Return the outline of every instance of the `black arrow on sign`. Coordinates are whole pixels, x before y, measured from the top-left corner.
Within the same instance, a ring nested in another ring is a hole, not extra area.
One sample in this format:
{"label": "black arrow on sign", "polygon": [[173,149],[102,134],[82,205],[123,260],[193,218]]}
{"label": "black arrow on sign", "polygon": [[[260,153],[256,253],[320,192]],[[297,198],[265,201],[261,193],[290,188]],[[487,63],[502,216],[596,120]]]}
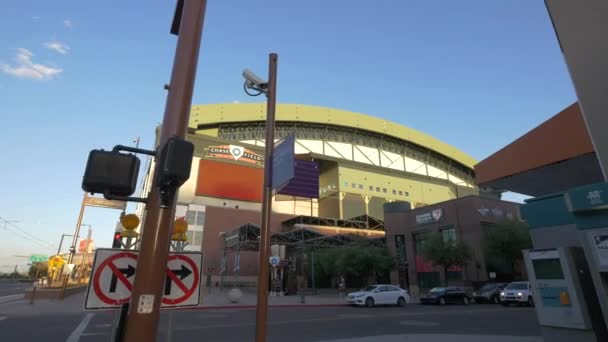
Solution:
{"label": "black arrow on sign", "polygon": [[[126,278],[128,278],[134,275],[135,273],[136,268],[128,264],[128,268],[124,268],[118,269]],[[117,282],[117,276],[113,273],[112,275],[109,292],[113,294],[116,290]]]}
{"label": "black arrow on sign", "polygon": [[[192,274],[192,271],[184,266],[185,265],[181,265],[181,269],[172,270],[168,270],[177,276],[179,276],[179,279],[182,280]],[[172,281],[168,274],[166,277],[165,288],[165,295],[169,295],[171,292]]]}

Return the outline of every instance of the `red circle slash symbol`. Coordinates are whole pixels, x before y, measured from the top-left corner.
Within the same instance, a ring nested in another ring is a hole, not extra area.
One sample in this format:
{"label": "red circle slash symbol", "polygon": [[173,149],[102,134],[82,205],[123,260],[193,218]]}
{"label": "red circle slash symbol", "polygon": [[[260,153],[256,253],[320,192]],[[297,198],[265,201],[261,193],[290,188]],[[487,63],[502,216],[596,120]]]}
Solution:
{"label": "red circle slash symbol", "polygon": [[[126,268],[120,268],[116,266],[115,261],[122,258],[125,258],[137,261],[137,255],[133,253],[125,252],[112,255],[101,263],[97,269],[93,277],[93,285],[94,291],[98,298],[105,303],[111,305],[120,305],[127,302],[130,298],[132,287],[132,283],[127,279],[135,274],[135,267],[128,264]],[[115,292],[119,281],[122,285],[128,289],[128,294],[123,298],[112,298],[108,295]],[[104,289],[101,288],[101,274],[107,267],[111,272],[111,280],[108,288]],[[108,294],[105,293],[107,290]]]}
{"label": "red circle slash symbol", "polygon": [[[199,271],[196,264],[189,258],[183,255],[170,255],[167,264],[168,264],[173,260],[179,260],[183,261],[190,266],[190,270],[182,264],[180,269],[173,270],[168,267],[166,271],[167,275],[165,286],[165,297],[162,298],[162,303],[168,305],[173,305],[178,304],[186,300],[192,296],[198,287],[199,281]],[[176,298],[166,298],[171,292],[172,283],[176,285],[180,290],[184,294]],[[182,280],[191,274],[194,277],[191,286],[186,286]]]}

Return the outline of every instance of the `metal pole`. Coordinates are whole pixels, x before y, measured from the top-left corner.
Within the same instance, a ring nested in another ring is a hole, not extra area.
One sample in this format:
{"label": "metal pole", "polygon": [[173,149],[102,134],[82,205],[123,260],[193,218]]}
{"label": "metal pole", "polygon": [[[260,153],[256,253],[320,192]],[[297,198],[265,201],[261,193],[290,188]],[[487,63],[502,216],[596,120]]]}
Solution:
{"label": "metal pole", "polygon": [[268,283],[270,240],[270,219],[272,208],[272,164],[274,141],[277,69],[278,56],[275,52],[269,55],[269,71],[267,97],[267,115],[266,124],[264,182],[259,252],[259,269],[257,286],[256,327],[256,342],[262,342],[266,341],[266,324],[268,308]]}
{"label": "metal pole", "polygon": [[[154,185],[150,192],[149,201],[146,207],[147,212],[140,243],[140,249],[137,268],[132,292],[130,309],[125,328],[125,342],[151,341],[156,340],[160,311],[160,304],[165,282],[167,261],[175,209],[175,193],[169,196],[167,205],[161,207],[159,188]],[[207,0],[184,0],[170,85],[166,87],[168,94],[159,143],[162,147],[171,136],[186,137],[199,52]],[[156,176],[154,176],[151,184],[156,184]]]}
{"label": "metal pole", "polygon": [[34,263],[36,270],[34,282],[32,292],[32,296],[30,302],[30,304],[34,304],[36,292],[37,288],[39,284],[37,284],[38,280],[39,268],[39,263]]}
{"label": "metal pole", "polygon": [[62,244],[65,236],[71,236],[68,234],[62,234],[61,237],[59,246],[57,251],[57,255],[59,255],[61,251]]}
{"label": "metal pole", "polygon": [[315,276],[315,266],[314,251],[311,251],[311,270],[312,276],[311,274],[312,280],[313,295],[316,295],[316,291]]}
{"label": "metal pole", "polygon": [[[83,198],[75,230],[73,237],[67,264],[71,264],[73,260],[74,255],[77,241],[82,223],[85,208],[86,206],[87,194],[85,191]],[[63,299],[65,295],[65,291],[68,280],[68,276],[64,276],[60,298]]]}
{"label": "metal pole", "polygon": [[90,242],[92,234],[92,229],[91,225],[87,225],[88,227],[87,239],[85,244],[85,248],[81,262],[80,277],[80,282],[82,283],[85,277],[85,267],[88,263],[88,259]]}

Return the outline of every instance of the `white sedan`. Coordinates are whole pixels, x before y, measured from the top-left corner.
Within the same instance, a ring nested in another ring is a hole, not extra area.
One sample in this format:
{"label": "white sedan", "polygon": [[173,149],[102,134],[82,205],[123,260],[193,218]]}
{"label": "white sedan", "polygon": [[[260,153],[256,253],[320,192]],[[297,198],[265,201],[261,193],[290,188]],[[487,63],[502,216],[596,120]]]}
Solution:
{"label": "white sedan", "polygon": [[408,291],[392,285],[384,285],[380,284],[378,285],[371,285],[357,292],[349,293],[347,297],[347,302],[352,305],[364,305],[368,307],[372,307],[375,305],[393,305],[404,306],[411,301]]}

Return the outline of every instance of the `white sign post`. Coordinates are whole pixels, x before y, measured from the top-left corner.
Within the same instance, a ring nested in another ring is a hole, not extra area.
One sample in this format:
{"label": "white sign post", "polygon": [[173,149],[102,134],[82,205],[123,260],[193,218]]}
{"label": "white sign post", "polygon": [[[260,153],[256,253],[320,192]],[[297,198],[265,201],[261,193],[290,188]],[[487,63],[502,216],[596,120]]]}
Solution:
{"label": "white sign post", "polygon": [[[138,253],[137,251],[111,249],[97,249],[90,280],[85,299],[84,310],[117,308],[130,300],[136,270]],[[161,302],[161,308],[191,306],[199,305],[200,299],[202,253],[188,252],[170,253],[167,262],[165,286]],[[148,300],[153,304],[154,298],[149,298]]]}

